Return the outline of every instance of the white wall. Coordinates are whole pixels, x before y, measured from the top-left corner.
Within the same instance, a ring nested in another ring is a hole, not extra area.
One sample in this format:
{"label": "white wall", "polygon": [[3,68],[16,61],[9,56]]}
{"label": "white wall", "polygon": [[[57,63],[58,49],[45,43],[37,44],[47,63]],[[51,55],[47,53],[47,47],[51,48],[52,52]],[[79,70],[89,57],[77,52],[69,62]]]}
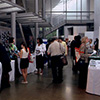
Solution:
{"label": "white wall", "polygon": [[85,33],[87,29],[86,26],[75,26],[74,29],[73,33],[74,31],[74,36],[79,35],[79,33]]}
{"label": "white wall", "polygon": [[72,37],[79,35],[81,33],[85,33],[87,29],[87,27],[86,26],[65,26],[64,29],[64,34],[65,38],[68,38],[69,37],[70,32],[69,34],[68,28],[72,28],[73,27],[73,35],[70,35],[70,36],[74,36]]}
{"label": "white wall", "polygon": [[89,37],[88,38],[93,40],[94,42],[93,38],[94,36],[94,32],[92,31],[86,31],[85,34],[85,36]]}
{"label": "white wall", "polygon": [[70,41],[74,40],[74,36],[72,35],[68,35],[68,38]]}
{"label": "white wall", "polygon": [[67,38],[68,38],[69,33],[68,28],[72,28],[72,26],[64,26],[64,37]]}

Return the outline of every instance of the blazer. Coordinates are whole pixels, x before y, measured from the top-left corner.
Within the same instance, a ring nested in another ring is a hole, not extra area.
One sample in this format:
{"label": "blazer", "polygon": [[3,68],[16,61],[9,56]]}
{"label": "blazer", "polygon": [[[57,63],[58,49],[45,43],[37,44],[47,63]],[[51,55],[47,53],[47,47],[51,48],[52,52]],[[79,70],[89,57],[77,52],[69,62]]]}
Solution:
{"label": "blazer", "polygon": [[81,53],[80,54],[80,58],[83,60],[85,60],[85,63],[88,63],[88,56],[89,58],[88,51],[88,47],[87,49],[86,44],[82,43],[80,47],[80,51]]}

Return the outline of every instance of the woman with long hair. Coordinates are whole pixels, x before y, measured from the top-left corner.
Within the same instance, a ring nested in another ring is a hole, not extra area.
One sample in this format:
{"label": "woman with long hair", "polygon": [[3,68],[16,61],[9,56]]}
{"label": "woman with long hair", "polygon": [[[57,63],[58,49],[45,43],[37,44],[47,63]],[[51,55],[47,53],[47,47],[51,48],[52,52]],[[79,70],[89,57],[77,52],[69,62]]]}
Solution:
{"label": "woman with long hair", "polygon": [[21,57],[20,66],[21,70],[24,80],[22,82],[23,84],[27,84],[28,83],[27,78],[27,70],[29,63],[28,57],[29,51],[27,47],[23,41],[21,44],[21,48],[22,48],[20,52],[20,59]]}

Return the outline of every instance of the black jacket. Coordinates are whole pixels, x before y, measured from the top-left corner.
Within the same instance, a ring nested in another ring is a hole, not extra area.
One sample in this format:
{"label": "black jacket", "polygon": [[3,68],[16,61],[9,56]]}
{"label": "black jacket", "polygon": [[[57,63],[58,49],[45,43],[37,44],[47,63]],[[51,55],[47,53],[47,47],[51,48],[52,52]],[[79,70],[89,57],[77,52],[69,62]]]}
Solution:
{"label": "black jacket", "polygon": [[5,47],[2,46],[2,44],[0,44],[0,61],[2,64],[3,73],[7,73],[11,71],[10,59],[9,58],[7,54],[7,50],[6,52]]}

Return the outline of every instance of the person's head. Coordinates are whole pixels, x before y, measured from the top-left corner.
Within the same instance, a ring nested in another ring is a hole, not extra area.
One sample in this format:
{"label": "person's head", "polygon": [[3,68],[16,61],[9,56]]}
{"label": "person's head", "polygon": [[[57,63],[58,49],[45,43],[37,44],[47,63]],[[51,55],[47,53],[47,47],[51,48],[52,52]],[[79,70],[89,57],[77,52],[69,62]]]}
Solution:
{"label": "person's head", "polygon": [[88,41],[88,37],[83,37],[81,41],[81,43],[86,43],[84,44],[88,43],[89,39]]}
{"label": "person's head", "polygon": [[59,37],[59,42],[62,42],[63,40],[63,38],[61,37]]}
{"label": "person's head", "polygon": [[66,43],[67,43],[69,39],[67,38],[65,39]]}
{"label": "person's head", "polygon": [[37,38],[37,42],[38,44],[42,44],[43,42],[42,38]]}
{"label": "person's head", "polygon": [[98,38],[96,38],[97,43],[98,42]]}
{"label": "person's head", "polygon": [[91,44],[92,43],[92,39],[89,39],[89,43]]}
{"label": "person's head", "polygon": [[25,43],[23,42],[22,41],[21,46],[22,49],[25,48],[27,52],[27,47]]}
{"label": "person's head", "polygon": [[15,39],[12,37],[9,38],[9,43],[15,43]]}
{"label": "person's head", "polygon": [[50,44],[51,43],[51,39],[48,39],[47,43]]}

